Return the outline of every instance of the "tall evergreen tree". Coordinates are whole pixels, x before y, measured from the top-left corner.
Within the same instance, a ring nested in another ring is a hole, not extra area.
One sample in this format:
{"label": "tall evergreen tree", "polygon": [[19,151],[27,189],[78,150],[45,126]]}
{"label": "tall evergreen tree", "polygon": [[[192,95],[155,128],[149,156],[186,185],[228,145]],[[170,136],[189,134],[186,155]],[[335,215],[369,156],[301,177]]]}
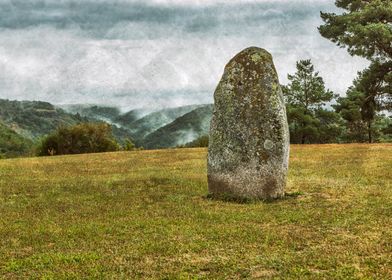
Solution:
{"label": "tall evergreen tree", "polygon": [[344,141],[351,142],[367,142],[367,127],[362,115],[361,110],[362,105],[364,102],[365,96],[363,92],[357,91],[354,87],[350,87],[347,92],[345,97],[339,97],[337,100],[337,104],[333,105],[335,109],[342,117],[345,120],[346,126],[345,138]]}
{"label": "tall evergreen tree", "polygon": [[341,47],[347,47],[348,51],[351,55],[357,55],[368,59],[371,63],[367,69],[359,73],[358,77],[354,83],[354,90],[363,94],[361,109],[362,119],[366,121],[368,125],[368,140],[372,143],[372,124],[375,118],[377,111],[384,110],[391,110],[392,104],[392,0],[336,0],[336,6],[345,10],[342,14],[338,15],[334,13],[325,13],[321,12],[321,17],[326,24],[319,27],[321,35],[335,43]]}
{"label": "tall evergreen tree", "polygon": [[342,47],[347,47],[350,54],[364,57],[370,60],[391,60],[392,54],[392,30],[391,26],[392,20],[392,0],[337,0],[335,3],[336,6],[345,10],[342,14],[338,15],[334,13],[325,13],[321,12],[321,18],[326,23],[318,28],[322,36],[329,39],[333,42]]}
{"label": "tall evergreen tree", "polygon": [[377,112],[390,109],[392,104],[391,94],[391,83],[388,84],[383,81],[383,73],[377,70],[381,69],[377,65],[375,70],[371,64],[370,68],[358,73],[358,77],[354,80],[353,85],[347,92],[346,97],[342,97],[338,99],[338,103],[335,108],[347,122],[352,122],[346,126],[348,126],[349,137],[351,141],[355,141],[363,142],[363,127],[366,126],[367,141],[370,143],[374,142],[374,132],[376,132],[373,126],[374,123],[377,119]]}
{"label": "tall evergreen tree", "polygon": [[[295,143],[302,143],[318,142],[320,141],[321,129],[328,128],[326,118],[330,117],[335,118],[337,117],[324,113],[323,105],[335,98],[333,92],[325,88],[325,85],[323,80],[315,70],[311,60],[301,60],[297,62],[296,66],[297,72],[293,75],[287,75],[290,82],[287,86],[283,86],[283,91],[287,106],[287,110],[292,142]],[[319,118],[316,116],[322,116],[323,121]],[[324,130],[323,134],[325,139],[326,132]]]}

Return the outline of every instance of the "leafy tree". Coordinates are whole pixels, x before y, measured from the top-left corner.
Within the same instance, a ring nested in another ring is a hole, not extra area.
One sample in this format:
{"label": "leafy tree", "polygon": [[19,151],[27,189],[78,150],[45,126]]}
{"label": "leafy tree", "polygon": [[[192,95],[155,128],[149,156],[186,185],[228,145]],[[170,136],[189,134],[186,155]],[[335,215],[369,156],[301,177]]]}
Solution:
{"label": "leafy tree", "polygon": [[[296,65],[297,72],[293,75],[287,75],[290,82],[287,86],[283,86],[283,92],[287,106],[287,112],[289,123],[290,133],[291,139],[293,143],[307,143],[320,141],[320,129],[325,129],[329,126],[322,127],[321,119],[317,118],[322,116],[323,122],[329,122],[326,118],[330,117],[334,119],[338,118],[331,112],[329,115],[323,107],[326,103],[331,101],[335,96],[332,91],[326,89],[323,79],[315,70],[311,60],[299,60]],[[325,139],[326,130],[323,133]]]}
{"label": "leafy tree", "polygon": [[390,110],[392,106],[392,43],[392,0],[336,0],[336,6],[345,10],[342,14],[338,15],[334,13],[325,13],[321,12],[321,17],[325,24],[319,27],[321,35],[335,43],[341,47],[347,47],[348,51],[351,55],[357,55],[368,59],[371,63],[367,69],[359,73],[358,77],[354,83],[355,90],[363,93],[361,108],[362,119],[368,123],[368,141],[372,143],[372,124],[378,111],[387,109]]}
{"label": "leafy tree", "polygon": [[38,155],[42,156],[47,155],[78,154],[85,153],[93,153],[115,151],[119,149],[119,145],[113,137],[110,125],[103,123],[84,123],[68,127],[60,127],[53,133],[43,139],[38,151]]}

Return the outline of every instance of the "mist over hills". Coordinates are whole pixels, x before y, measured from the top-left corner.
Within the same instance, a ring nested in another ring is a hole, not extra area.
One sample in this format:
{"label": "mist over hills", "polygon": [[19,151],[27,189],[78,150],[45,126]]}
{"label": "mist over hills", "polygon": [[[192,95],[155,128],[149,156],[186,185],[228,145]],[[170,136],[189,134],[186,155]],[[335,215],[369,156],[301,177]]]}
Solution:
{"label": "mist over hills", "polygon": [[71,107],[65,107],[68,111],[83,117],[89,117],[105,121],[128,131],[137,145],[146,148],[157,148],[172,147],[185,144],[192,141],[201,136],[208,133],[209,126],[209,122],[212,112],[212,105],[191,105],[168,108],[154,111],[153,109],[134,109],[121,114],[119,108],[93,105],[88,106],[82,105],[74,105]]}
{"label": "mist over hills", "polygon": [[130,130],[136,141],[142,142],[145,137],[162,127],[174,121],[178,118],[196,109],[202,105],[190,105],[188,106],[184,106],[172,108],[163,109],[152,113],[145,116],[133,122],[129,123],[125,126]]}
{"label": "mist over hills", "polygon": [[185,144],[194,140],[203,135],[208,134],[209,124],[212,113],[212,105],[192,105],[169,108],[159,110],[145,109],[136,109],[123,113],[119,108],[110,106],[86,105],[82,104],[65,106],[61,108],[50,103],[39,101],[13,101],[0,99],[0,128],[2,135],[0,142],[0,147],[7,147],[3,143],[8,139],[19,149],[24,150],[42,137],[52,132],[60,126],[69,126],[84,122],[104,122],[111,125],[114,137],[122,144],[126,139],[132,139],[138,146],[150,149],[172,147]]}
{"label": "mist over hills", "polygon": [[210,122],[212,117],[213,105],[211,104],[199,107],[176,119],[172,122],[158,129],[144,138],[144,144],[146,148],[164,148],[182,145],[189,143],[196,139],[209,133]]}

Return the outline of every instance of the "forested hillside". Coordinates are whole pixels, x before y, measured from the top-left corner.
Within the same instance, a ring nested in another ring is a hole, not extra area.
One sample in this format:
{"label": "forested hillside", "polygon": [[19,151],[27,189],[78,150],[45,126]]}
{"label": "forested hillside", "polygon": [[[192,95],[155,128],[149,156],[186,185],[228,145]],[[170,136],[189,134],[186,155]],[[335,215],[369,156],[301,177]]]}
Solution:
{"label": "forested hillside", "polygon": [[13,101],[0,99],[0,120],[6,125],[19,134],[27,138],[36,139],[51,132],[59,126],[62,125],[71,125],[83,121],[83,119],[76,115],[70,114],[59,108],[47,102],[35,101]]}
{"label": "forested hillside", "polygon": [[176,119],[193,110],[201,106],[199,105],[191,105],[189,106],[185,106],[172,108],[168,108],[151,113],[133,122],[131,122],[125,126],[129,129],[134,137],[140,144],[144,143],[144,139],[147,135],[172,122]]}
{"label": "forested hillside", "polygon": [[210,121],[212,116],[213,105],[205,105],[205,106],[197,108],[186,114],[176,119],[171,123],[160,128],[146,137],[143,142],[145,148],[163,148],[172,147],[189,143],[203,135],[209,134]]}
{"label": "forested hillside", "polygon": [[15,157],[25,155],[27,155],[32,147],[33,143],[31,140],[24,137],[18,134],[7,126],[0,122],[0,158],[7,157]]}

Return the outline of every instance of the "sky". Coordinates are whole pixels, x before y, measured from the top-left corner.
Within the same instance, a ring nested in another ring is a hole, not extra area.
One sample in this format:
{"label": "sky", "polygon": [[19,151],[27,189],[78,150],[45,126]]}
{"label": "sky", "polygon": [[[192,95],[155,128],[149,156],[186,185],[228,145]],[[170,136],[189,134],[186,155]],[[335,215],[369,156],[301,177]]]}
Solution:
{"label": "sky", "polygon": [[316,28],[321,24],[320,11],[340,11],[335,8],[333,0],[128,0],[35,0],[0,0],[0,97],[15,100],[40,100],[60,104],[92,104],[117,106],[125,110],[136,108],[151,107],[158,108],[194,104],[212,103],[214,90],[220,79],[225,65],[236,53],[249,46],[263,47],[272,54],[282,84],[287,84],[287,74],[295,72],[295,64],[297,60],[310,58],[330,89],[343,96],[355,77],[357,72],[367,66],[367,62],[360,58],[350,56],[347,52],[320,36]]}

